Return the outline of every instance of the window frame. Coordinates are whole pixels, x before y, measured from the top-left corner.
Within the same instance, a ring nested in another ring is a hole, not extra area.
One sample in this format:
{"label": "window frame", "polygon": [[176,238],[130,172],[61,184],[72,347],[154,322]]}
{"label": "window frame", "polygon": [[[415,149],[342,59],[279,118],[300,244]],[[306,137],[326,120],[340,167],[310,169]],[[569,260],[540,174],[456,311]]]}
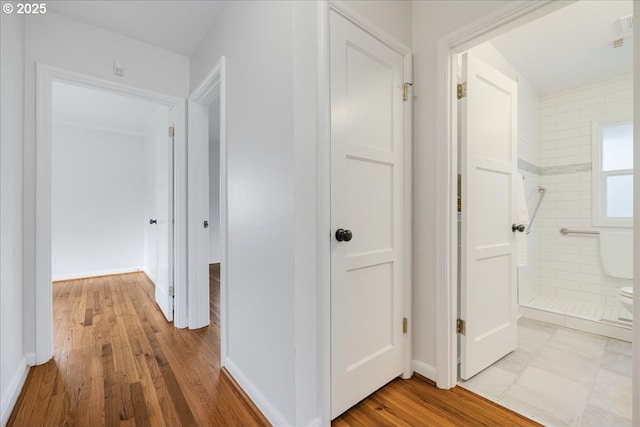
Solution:
{"label": "window frame", "polygon": [[602,132],[604,128],[617,125],[633,124],[633,118],[630,114],[616,117],[592,120],[591,124],[592,152],[592,225],[602,227],[618,227],[629,228],[633,227],[633,216],[629,217],[608,217],[606,212],[607,206],[607,178],[611,176],[628,175],[633,176],[634,169],[619,169],[608,171],[602,171],[603,155],[602,151],[603,149]]}

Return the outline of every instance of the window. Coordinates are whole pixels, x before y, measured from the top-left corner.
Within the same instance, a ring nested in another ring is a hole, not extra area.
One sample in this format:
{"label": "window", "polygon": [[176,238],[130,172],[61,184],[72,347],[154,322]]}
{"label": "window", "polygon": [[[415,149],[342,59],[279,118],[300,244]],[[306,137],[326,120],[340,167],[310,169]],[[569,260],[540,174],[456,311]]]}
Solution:
{"label": "window", "polygon": [[629,120],[603,121],[593,122],[592,131],[592,146],[593,160],[592,167],[593,183],[592,187],[593,213],[593,226],[632,226],[633,206],[633,122]]}

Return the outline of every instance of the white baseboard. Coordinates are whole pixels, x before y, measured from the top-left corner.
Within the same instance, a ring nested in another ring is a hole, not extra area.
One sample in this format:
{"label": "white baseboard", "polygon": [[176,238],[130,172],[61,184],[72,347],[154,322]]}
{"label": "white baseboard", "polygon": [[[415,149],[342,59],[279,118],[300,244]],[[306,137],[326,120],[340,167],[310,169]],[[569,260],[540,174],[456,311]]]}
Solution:
{"label": "white baseboard", "polygon": [[143,271],[143,267],[128,267],[130,268],[111,269],[95,271],[91,271],[75,273],[65,274],[54,274],[52,277],[52,281],[58,281],[78,279],[85,278],[101,276],[109,275],[122,274]]}
{"label": "white baseboard", "polygon": [[306,424],[305,427],[323,427],[322,422],[320,417],[317,417],[313,419],[309,421],[310,422]]}
{"label": "white baseboard", "polygon": [[27,357],[25,356],[20,362],[16,372],[9,382],[6,393],[6,400],[2,400],[2,406],[0,414],[0,425],[5,426],[15,405],[26,380],[29,369],[27,362]]}
{"label": "white baseboard", "polygon": [[272,404],[255,386],[246,376],[238,366],[228,357],[225,358],[224,366],[238,384],[273,426],[290,426],[291,424]]}
{"label": "white baseboard", "polygon": [[27,353],[25,357],[26,357],[26,362],[28,366],[36,366],[35,359],[36,361],[35,352],[30,352],[32,353]]}
{"label": "white baseboard", "polygon": [[412,367],[415,372],[423,376],[432,381],[437,382],[437,372],[436,368],[424,362],[418,360],[412,359]]}

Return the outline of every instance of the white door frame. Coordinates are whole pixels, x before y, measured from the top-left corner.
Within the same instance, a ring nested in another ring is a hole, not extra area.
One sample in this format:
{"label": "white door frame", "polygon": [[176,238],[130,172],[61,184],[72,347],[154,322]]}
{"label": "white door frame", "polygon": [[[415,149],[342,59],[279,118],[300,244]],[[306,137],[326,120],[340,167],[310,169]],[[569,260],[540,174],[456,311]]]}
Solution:
{"label": "white door frame", "polygon": [[[319,2],[320,14],[320,27],[318,114],[318,230],[318,307],[320,330],[319,337],[319,353],[320,406],[323,422],[329,424],[331,417],[331,301],[330,295],[331,275],[331,200],[330,196],[331,172],[330,138],[331,132],[330,113],[331,109],[330,90],[330,38],[329,15],[330,10],[335,11],[394,50],[403,55],[404,61],[404,82],[413,82],[411,49],[380,29],[374,24],[338,0],[329,0],[329,2]],[[404,187],[403,203],[404,223],[404,258],[403,309],[409,325],[408,332],[404,337],[403,378],[408,379],[413,375],[411,345],[412,329],[411,325],[412,241],[412,98],[413,91],[409,89],[409,101],[404,102]]]}
{"label": "white door frame", "polygon": [[35,262],[35,364],[41,364],[50,360],[53,354],[52,274],[51,265],[51,195],[52,115],[52,82],[58,81],[142,99],[175,108],[179,108],[176,125],[174,157],[174,293],[174,325],[179,328],[187,326],[186,281],[186,165],[185,99],[150,91],[136,87],[102,79],[36,62],[36,222],[35,241],[36,245]]}
{"label": "white door frame", "polygon": [[[188,224],[189,244],[188,248],[189,258],[188,264],[189,272],[189,328],[197,329],[208,325],[210,308],[209,283],[198,277],[198,266],[208,261],[208,253],[203,254],[198,244],[197,234],[201,232],[202,222],[208,215],[204,219],[198,209],[198,201],[201,196],[202,187],[197,186],[197,180],[202,178],[202,172],[198,166],[199,162],[209,142],[207,133],[207,140],[195,139],[195,135],[201,135],[204,126],[208,126],[208,119],[205,124],[199,115],[195,117],[189,113],[188,119],[189,137],[187,148],[188,164],[188,203],[189,219]],[[220,277],[220,323],[221,351],[220,360],[224,367],[227,345],[227,284],[226,275],[227,243],[227,181],[225,83],[225,59],[223,55],[216,64],[189,97],[189,112],[195,107],[207,107],[218,98],[220,103],[220,161],[219,165],[220,181],[220,234],[221,244]]]}
{"label": "white door frame", "polygon": [[457,107],[456,96],[457,74],[457,55],[472,47],[489,40],[494,37],[568,5],[566,2],[528,0],[523,2],[507,2],[503,8],[476,21],[438,40],[437,64],[437,141],[443,141],[437,145],[437,182],[444,183],[437,188],[437,247],[442,249],[437,252],[437,329],[437,387],[447,389],[454,387],[457,382],[457,341],[456,326],[458,293],[457,288],[457,166],[458,159],[457,144]]}

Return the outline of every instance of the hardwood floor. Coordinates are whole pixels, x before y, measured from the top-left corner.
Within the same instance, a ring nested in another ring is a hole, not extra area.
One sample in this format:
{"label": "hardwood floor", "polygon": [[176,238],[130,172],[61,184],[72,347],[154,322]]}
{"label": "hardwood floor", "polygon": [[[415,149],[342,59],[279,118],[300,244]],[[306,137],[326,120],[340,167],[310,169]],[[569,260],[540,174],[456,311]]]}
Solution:
{"label": "hardwood floor", "polygon": [[[152,282],[142,273],[60,282],[54,283],[54,359],[46,364],[31,368],[24,387],[7,425],[12,426],[226,426],[265,426],[270,424],[219,366],[219,265],[211,265],[210,269],[211,325],[198,330],[178,330],[165,320],[154,301]],[[356,426],[534,426],[538,424],[459,387],[449,390],[438,390],[432,382],[417,375],[409,380],[395,380],[333,421],[333,427]]]}
{"label": "hardwood floor", "polygon": [[211,326],[197,330],[178,330],[166,321],[154,302],[153,285],[143,273],[139,273],[54,283],[54,359],[46,364],[31,368],[27,380],[9,421],[8,426],[203,426],[264,426],[270,424],[234,385],[233,380],[220,368],[219,351],[219,284],[214,265],[210,282],[212,318]]}
{"label": "hardwood floor", "polygon": [[459,387],[448,390],[437,389],[432,381],[415,374],[410,380],[396,379],[334,420],[332,427],[399,426],[489,426],[493,427],[504,426],[541,426],[535,422],[473,393]]}

